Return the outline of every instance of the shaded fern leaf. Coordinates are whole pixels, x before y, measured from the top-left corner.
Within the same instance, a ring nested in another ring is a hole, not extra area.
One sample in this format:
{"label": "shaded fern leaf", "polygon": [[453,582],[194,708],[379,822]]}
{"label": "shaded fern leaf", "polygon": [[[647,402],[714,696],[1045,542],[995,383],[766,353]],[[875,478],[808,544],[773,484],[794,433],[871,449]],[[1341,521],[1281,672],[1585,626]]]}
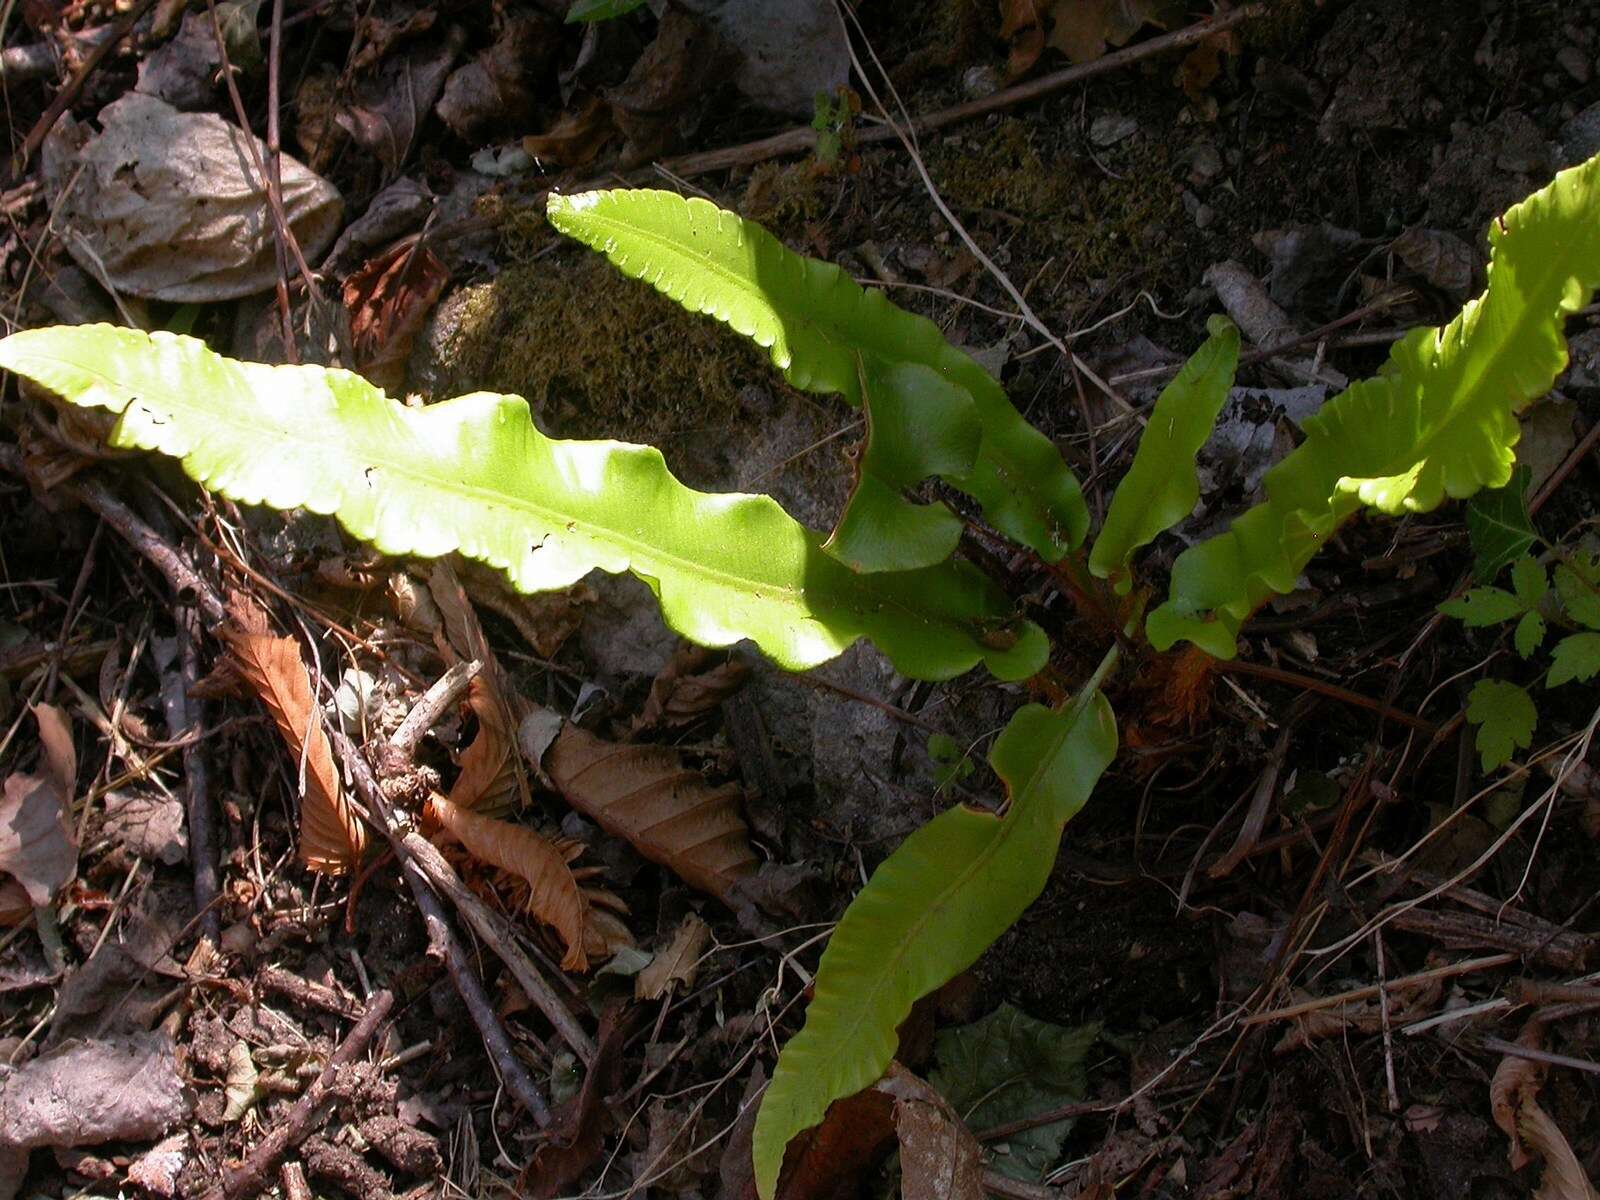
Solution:
{"label": "shaded fern leaf", "polygon": [[1029,704],[1014,716],[992,748],[989,763],[1007,787],[1011,801],[1003,817],[957,805],[913,833],[882,863],[842,917],[822,957],[803,1029],[783,1047],[753,1130],[756,1179],[762,1200],[772,1200],[789,1139],[820,1121],[833,1101],[870,1085],[885,1071],[897,1048],[897,1029],[915,1003],[967,967],[1020,916],[1044,888],[1056,856],[1063,825],[1080,810],[1117,748],[1116,726],[1108,703],[1095,691],[1078,707],[1064,713]]}
{"label": "shaded fern leaf", "polygon": [[[863,372],[871,380],[904,363],[926,367],[969,400],[982,432],[973,457],[963,466],[934,459],[927,447],[950,443],[950,412],[922,411],[920,437],[901,446],[899,453],[916,464],[917,478],[935,475],[979,501],[993,526],[1054,562],[1082,542],[1089,519],[1077,482],[1050,441],[1021,418],[998,383],[974,359],[951,346],[932,322],[899,308],[876,290],[863,289],[836,265],[793,253],[763,228],[700,199],[645,188],[549,197],[548,218],[557,229],[605,254],[623,272],[648,283],[689,310],[712,316],[764,347],[789,382],[803,391],[838,394],[855,407],[864,403]],[[904,569],[908,552],[903,546],[894,560],[881,556],[885,543],[862,545],[836,537],[830,548],[857,570]],[[870,506],[873,521],[909,522],[890,508],[919,509],[891,487],[855,492],[847,507]],[[936,521],[938,533],[915,545],[917,563],[937,562],[954,547],[949,521]]]}
{"label": "shaded fern leaf", "polygon": [[1600,160],[1599,156],[1569,170],[1507,212],[1492,228],[1487,290],[1442,329],[1418,329],[1395,344],[1381,374],[1350,386],[1305,423],[1307,439],[1264,477],[1267,501],[1234,520],[1227,532],[1186,550],[1175,562],[1169,599],[1148,617],[1147,633],[1158,650],[1187,639],[1217,657],[1232,658],[1243,621],[1268,597],[1293,590],[1302,569],[1342,523],[1366,506],[1388,514],[1429,511],[1448,497],[1463,498],[1510,480],[1519,428],[1515,415],[1546,392],[1567,362],[1564,319],[1584,305],[1600,280]]}

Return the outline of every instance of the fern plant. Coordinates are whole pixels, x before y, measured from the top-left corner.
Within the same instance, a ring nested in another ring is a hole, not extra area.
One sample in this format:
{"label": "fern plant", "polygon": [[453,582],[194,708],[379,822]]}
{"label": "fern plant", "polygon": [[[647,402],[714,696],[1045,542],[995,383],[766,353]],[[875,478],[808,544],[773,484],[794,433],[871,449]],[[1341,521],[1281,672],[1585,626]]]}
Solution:
{"label": "fern plant", "polygon": [[[748,637],[784,668],[805,669],[869,637],[904,675],[941,680],[982,663],[1000,679],[1022,679],[1041,668],[1049,651],[1042,631],[1013,614],[998,588],[967,564],[950,560],[962,522],[944,503],[912,503],[904,490],[933,476],[972,497],[992,524],[1051,563],[1068,558],[1122,596],[1127,628],[1161,651],[1184,639],[1217,656],[1232,656],[1241,624],[1268,595],[1289,590],[1316,550],[1360,509],[1407,513],[1505,483],[1513,466],[1518,411],[1548,389],[1566,359],[1563,324],[1600,283],[1600,157],[1516,205],[1493,228],[1487,290],[1444,329],[1416,331],[1395,347],[1383,372],[1332,399],[1308,425],[1305,443],[1267,475],[1267,501],[1178,558],[1167,599],[1141,623],[1146,587],[1134,592],[1134,554],[1189,513],[1199,492],[1194,462],[1233,380],[1239,336],[1224,320],[1161,396],[1092,550],[1082,556],[1089,520],[1076,482],[1052,444],[1021,418],[994,379],[924,320],[859,287],[834,266],[794,255],[763,230],[705,202],[647,190],[551,198],[550,221],[678,301],[755,339],[796,388],[838,395],[863,409],[869,429],[852,497],[827,538],[794,523],[769,498],[699,494],[678,483],[655,450],[611,442],[558,442],[539,433],[520,398],[479,394],[411,410],[346,371],[233,363],[193,339],[103,327],[41,329],[0,340],[0,364],[72,402],[117,413],[112,443],[176,456],[193,479],[240,501],[333,514],[351,533],[394,555],[461,553],[499,568],[522,590],[561,587],[592,569],[635,572],[656,591],[667,623],[688,638],[718,647]],[[789,1140],[887,1068],[912,1004],[971,964],[1044,888],[1065,826],[1117,753],[1116,721],[1100,688],[1118,665],[1120,641],[1073,697],[1054,710],[1028,704],[1011,719],[988,756],[1008,795],[999,815],[955,806],[915,833],[881,864],[846,912],[821,959],[805,1024],[781,1052],[753,1133],[758,1192],[771,1200]]]}
{"label": "fern plant", "polygon": [[[1593,679],[1600,671],[1600,556],[1590,547],[1549,546],[1538,558],[1528,552],[1541,542],[1529,516],[1525,496],[1530,471],[1519,466],[1510,485],[1475,496],[1467,511],[1467,524],[1475,556],[1474,574],[1480,585],[1438,606],[1441,613],[1459,620],[1465,628],[1511,627],[1511,644],[1518,657],[1527,662],[1544,646],[1552,624],[1564,632],[1549,653],[1549,664],[1536,681],[1548,689]],[[1475,742],[1485,773],[1507,764],[1518,750],[1530,748],[1539,710],[1527,686],[1494,676],[1478,680],[1469,693],[1466,719],[1476,727]],[[1511,589],[1493,585],[1509,565]]]}

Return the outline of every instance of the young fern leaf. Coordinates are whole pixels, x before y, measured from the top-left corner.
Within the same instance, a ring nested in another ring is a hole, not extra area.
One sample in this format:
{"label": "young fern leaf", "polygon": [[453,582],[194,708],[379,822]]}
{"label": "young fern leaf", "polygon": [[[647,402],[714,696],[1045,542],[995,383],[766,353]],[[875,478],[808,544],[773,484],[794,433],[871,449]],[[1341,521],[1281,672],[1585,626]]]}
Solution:
{"label": "young fern leaf", "polygon": [[562,588],[596,568],[639,575],[656,591],[666,623],[692,641],[720,647],[748,637],[786,669],[804,669],[834,657],[860,637],[870,637],[904,675],[947,679],[983,661],[1001,678],[1024,678],[1042,666],[1047,643],[1037,626],[1013,624],[1001,592],[968,564],[954,563],[914,572],[862,577],[822,552],[819,539],[766,497],[690,491],[669,473],[657,449],[612,442],[555,441],[538,432],[521,397],[477,393],[425,408],[407,408],[350,372],[306,366],[268,366],[226,359],[193,338],[94,325],[25,331],[0,341],[0,364],[75,403],[121,414],[110,440],[119,447],[152,449],[177,457],[190,477],[237,501],[332,514],[355,536],[390,554],[434,557],[455,551],[501,570],[521,592]]}
{"label": "young fern leaf", "polygon": [[1226,317],[1214,316],[1208,322],[1209,337],[1157,399],[1129,471],[1118,486],[1090,556],[1089,567],[1094,576],[1111,580],[1119,596],[1131,589],[1129,566],[1134,553],[1192,513],[1201,493],[1195,459],[1212,430],[1231,387],[1237,365],[1241,335]]}
{"label": "young fern leaf", "polygon": [[896,1031],[915,1003],[967,967],[1022,914],[1047,883],[1065,823],[1082,808],[1099,776],[1115,755],[1118,735],[1110,706],[1096,690],[1080,704],[1060,712],[1029,704],[1014,716],[991,750],[990,762],[1011,795],[1004,817],[955,806],[913,833],[876,871],[842,917],[822,957],[803,1029],[783,1047],[757,1118],[753,1138],[756,1181],[761,1200],[772,1200],[789,1139],[822,1120],[831,1102],[869,1086],[885,1071],[897,1048]]}
{"label": "young fern leaf", "polygon": [[[789,382],[803,391],[838,394],[855,407],[878,400],[869,387],[864,398],[861,372],[883,384],[888,369],[907,363],[929,368],[969,400],[982,432],[974,457],[959,463],[948,461],[943,452],[958,441],[958,404],[918,407],[916,392],[896,393],[896,401],[918,416],[896,453],[903,469],[899,478],[937,476],[979,501],[994,527],[1053,562],[1082,542],[1089,519],[1078,485],[1050,441],[1021,418],[996,380],[969,356],[951,346],[932,322],[898,308],[877,291],[863,289],[834,264],[799,256],[761,227],[707,202],[657,190],[619,190],[549,197],[548,217],[554,228],[604,253],[622,272],[649,283],[687,309],[712,316],[764,347]],[[857,540],[837,532],[826,548],[858,571],[879,571],[940,562],[953,548],[961,526],[943,505],[923,506],[904,500],[897,484],[856,489],[840,529],[872,523],[915,527],[922,537],[892,554],[886,539]],[[943,519],[906,513],[932,507]]]}
{"label": "young fern leaf", "polygon": [[1146,632],[1158,650],[1186,638],[1217,657],[1232,658],[1239,628],[1252,611],[1270,595],[1292,590],[1302,569],[1339,526],[1365,505],[1390,514],[1424,511],[1510,480],[1519,428],[1515,415],[1548,390],[1567,361],[1563,320],[1585,304],[1600,280],[1600,160],[1599,156],[1557,175],[1552,183],[1512,208],[1492,226],[1487,289],[1444,328],[1416,330],[1395,345],[1381,375],[1354,384],[1306,422],[1306,441],[1264,478],[1267,501],[1236,519],[1228,531],[1184,552],[1175,563],[1169,600],[1149,616]]}

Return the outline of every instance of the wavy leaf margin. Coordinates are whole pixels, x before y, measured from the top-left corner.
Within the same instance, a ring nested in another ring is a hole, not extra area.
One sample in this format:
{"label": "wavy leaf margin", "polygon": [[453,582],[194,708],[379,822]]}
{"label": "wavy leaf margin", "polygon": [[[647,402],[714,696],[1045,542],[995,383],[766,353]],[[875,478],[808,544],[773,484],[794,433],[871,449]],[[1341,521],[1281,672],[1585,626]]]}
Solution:
{"label": "wavy leaf margin", "polygon": [[1390,514],[1430,511],[1447,497],[1459,499],[1510,480],[1520,432],[1516,415],[1549,389],[1568,361],[1563,320],[1585,305],[1600,281],[1600,155],[1557,175],[1551,183],[1513,207],[1491,226],[1487,288],[1443,328],[1415,330],[1395,345],[1380,375],[1352,385],[1306,422],[1306,440],[1264,477],[1267,500],[1235,520],[1226,532],[1186,550],[1175,562],[1169,599],[1147,617],[1147,635],[1159,651],[1186,639],[1218,658],[1233,658],[1240,626],[1267,597],[1293,590],[1301,570],[1344,522],[1365,506]]}
{"label": "wavy leaf margin", "polygon": [[821,551],[820,540],[766,496],[696,493],[671,476],[658,450],[617,442],[552,440],[537,430],[521,397],[476,393],[419,409],[402,405],[350,371],[308,366],[270,366],[227,359],[190,337],[100,325],[22,331],[0,341],[0,368],[9,369],[79,405],[120,413],[111,442],[176,456],[192,479],[239,502],[334,515],[351,534],[388,554],[433,557],[456,551],[503,571],[522,592],[563,588],[594,569],[634,572],[656,591],[666,624],[692,640],[715,647],[751,638],[781,666],[798,671],[831,659],[861,637],[871,638],[905,676],[943,680],[984,662],[1000,679],[1024,678],[1043,666],[1048,644],[1037,626],[1015,622],[1000,590],[969,564],[951,563],[912,572],[860,576]]}

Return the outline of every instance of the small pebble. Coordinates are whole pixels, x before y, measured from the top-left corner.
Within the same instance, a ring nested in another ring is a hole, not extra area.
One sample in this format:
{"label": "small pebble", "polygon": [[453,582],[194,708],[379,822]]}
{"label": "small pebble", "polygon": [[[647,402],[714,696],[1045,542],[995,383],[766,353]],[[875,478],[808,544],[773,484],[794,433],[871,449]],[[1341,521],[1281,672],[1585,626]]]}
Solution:
{"label": "small pebble", "polygon": [[987,97],[998,91],[1001,85],[1001,77],[999,71],[992,66],[984,64],[969,68],[962,77],[962,92],[970,99],[977,99]]}
{"label": "small pebble", "polygon": [[1134,118],[1120,114],[1105,114],[1095,119],[1091,124],[1089,131],[1089,139],[1096,147],[1107,147],[1132,135],[1138,130],[1138,123]]}
{"label": "small pebble", "polygon": [[1556,62],[1580,85],[1586,84],[1591,77],[1591,68],[1588,56],[1575,46],[1569,45],[1556,52]]}

